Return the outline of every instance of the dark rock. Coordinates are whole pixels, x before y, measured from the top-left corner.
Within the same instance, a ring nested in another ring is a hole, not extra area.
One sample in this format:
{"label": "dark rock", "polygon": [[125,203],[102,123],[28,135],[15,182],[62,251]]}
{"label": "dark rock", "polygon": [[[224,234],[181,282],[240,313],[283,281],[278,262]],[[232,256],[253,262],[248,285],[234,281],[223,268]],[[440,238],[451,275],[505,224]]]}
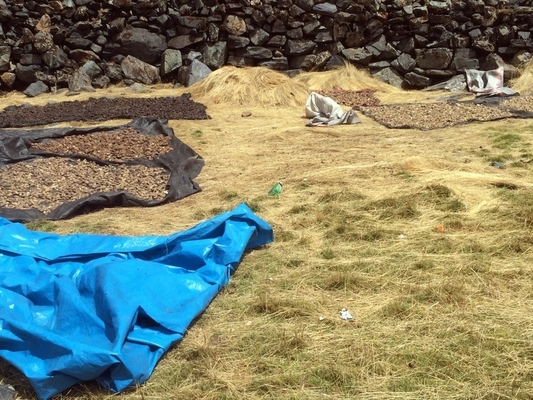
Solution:
{"label": "dark rock", "polygon": [[312,0],[295,0],[296,5],[306,11],[309,12],[313,9],[314,3],[314,1]]}
{"label": "dark rock", "polygon": [[314,5],[312,9],[312,11],[322,15],[333,17],[337,11],[337,7],[335,4],[329,3],[319,3],[315,5]]}
{"label": "dark rock", "polygon": [[245,51],[244,56],[244,57],[258,59],[267,59],[272,58],[272,51],[266,48],[259,46],[248,46]]}
{"label": "dark rock", "polygon": [[415,41],[413,37],[403,39],[397,44],[396,48],[401,52],[410,54],[411,56],[414,55],[415,45]]}
{"label": "dark rock", "polygon": [[203,35],[180,35],[182,36],[177,36],[171,39],[167,42],[167,47],[175,49],[180,50],[189,46],[193,44],[198,43],[203,41]]}
{"label": "dark rock", "polygon": [[283,47],[286,43],[287,39],[285,35],[277,35],[275,36],[274,36],[268,41],[267,46],[270,47],[275,47],[279,48]]}
{"label": "dark rock", "polygon": [[215,42],[218,41],[219,37],[219,33],[220,29],[219,28],[216,24],[212,23],[209,23],[208,26],[207,31],[208,37],[211,42]]}
{"label": "dark rock", "polygon": [[0,72],[8,71],[10,66],[10,60],[12,51],[10,46],[0,46]]}
{"label": "dark rock", "polygon": [[427,77],[418,74],[414,72],[409,72],[404,75],[405,82],[411,87],[415,87],[418,88],[425,87],[429,86],[431,83],[431,79]]}
{"label": "dark rock", "polygon": [[451,67],[458,71],[462,72],[466,69],[479,69],[480,66],[478,58],[473,58],[477,55],[473,49],[457,49],[452,62]]}
{"label": "dark rock", "polygon": [[23,65],[30,65],[34,64],[37,65],[41,64],[42,60],[41,56],[37,54],[22,54],[20,58],[20,63]]}
{"label": "dark rock", "polygon": [[29,84],[37,81],[35,74],[42,70],[40,66],[36,65],[29,65],[25,66],[17,63],[16,67],[15,72],[17,80],[18,80],[24,83]]}
{"label": "dark rock", "polygon": [[102,69],[93,61],[91,60],[83,64],[81,68],[91,79],[93,79],[103,73]]}
{"label": "dark rock", "polygon": [[102,64],[103,70],[105,74],[111,81],[112,82],[117,82],[123,79],[122,69],[121,66],[116,64],[112,62],[107,62]]}
{"label": "dark rock", "polygon": [[388,67],[373,73],[372,74],[373,77],[398,88],[402,88],[403,80],[401,76],[397,71],[392,68]]}
{"label": "dark rock", "polygon": [[227,56],[228,47],[226,42],[219,42],[212,44],[205,44],[202,52],[205,65],[212,70],[220,68],[224,66]]}
{"label": "dark rock", "polygon": [[138,59],[147,63],[154,63],[159,61],[162,54],[167,47],[166,41],[163,36],[152,33],[145,29],[127,26],[117,37],[117,41],[122,47],[122,54],[126,55],[130,55]]}
{"label": "dark rock", "polygon": [[494,45],[487,40],[485,39],[479,39],[474,41],[472,44],[472,47],[479,50],[487,53],[491,53],[495,51]]}
{"label": "dark rock", "polygon": [[352,47],[356,48],[358,47],[362,47],[367,41],[363,33],[359,32],[348,32],[346,35],[346,47]]}
{"label": "dark rock", "polygon": [[64,42],[66,46],[67,46],[71,49],[85,49],[85,50],[89,49],[92,44],[92,41],[90,40],[79,37],[68,37],[70,38],[66,38]]}
{"label": "dark rock", "polygon": [[77,69],[70,77],[68,83],[68,87],[70,92],[78,93],[81,92],[93,92],[96,90],[92,86],[92,80],[90,76],[82,69]]}
{"label": "dark rock", "polygon": [[99,56],[93,52],[89,50],[76,49],[69,52],[69,57],[73,60],[79,65],[81,65],[90,60],[100,62],[101,60]]}
{"label": "dark rock", "polygon": [[287,30],[285,26],[281,20],[277,19],[276,19],[273,24],[272,26],[271,33],[285,33]]}
{"label": "dark rock", "polygon": [[333,70],[341,68],[345,66],[345,62],[343,58],[341,56],[337,55],[333,55],[328,61],[324,67],[323,69],[326,71]]}
{"label": "dark rock", "polygon": [[433,77],[439,79],[446,79],[451,77],[455,75],[457,71],[445,69],[447,70],[430,69],[426,69],[416,68],[412,71],[417,74],[429,77]]}
{"label": "dark rock", "polygon": [[402,53],[398,58],[391,62],[391,66],[402,73],[407,73],[412,71],[416,66],[416,60],[408,54],[406,53]]}
{"label": "dark rock", "polygon": [[178,16],[178,23],[186,27],[195,29],[199,31],[205,31],[205,30],[207,26],[207,18],[203,17],[183,16]]}
{"label": "dark rock", "polygon": [[191,51],[187,54],[186,58],[187,64],[190,65],[194,60],[198,60],[203,62],[203,54],[199,52],[195,51]]}
{"label": "dark rock", "polygon": [[436,48],[432,49],[424,49],[416,50],[416,61],[419,67],[425,69],[443,69],[447,68],[452,60],[453,53],[450,49],[444,48]]}
{"label": "dark rock", "polygon": [[160,69],[161,76],[165,76],[173,72],[183,65],[183,63],[181,51],[173,49],[167,49],[163,52],[162,59]]}
{"label": "dark rock", "polygon": [[492,53],[487,56],[484,61],[481,65],[481,68],[486,71],[491,70],[497,69],[503,66],[504,72],[504,79],[509,80],[518,77],[520,74],[519,69],[511,64],[506,63],[499,55]]}
{"label": "dark rock", "polygon": [[35,97],[39,95],[45,93],[49,93],[50,89],[46,84],[41,81],[36,81],[38,82],[31,83],[23,92],[26,96],[31,97]]}
{"label": "dark rock", "polygon": [[54,46],[52,50],[46,52],[41,56],[46,66],[52,69],[58,69],[64,67],[68,61],[68,57],[64,51],[58,46]]}
{"label": "dark rock", "polygon": [[466,81],[465,77],[462,73],[461,75],[457,75],[448,80],[425,88],[426,91],[437,90],[459,91],[466,90]]}
{"label": "dark rock", "polygon": [[303,32],[302,28],[295,28],[297,29],[288,30],[286,34],[289,39],[302,39],[304,35],[303,36]]}
{"label": "dark rock", "polygon": [[314,41],[317,43],[329,43],[333,42],[332,30],[319,30],[315,37]]}
{"label": "dark rock", "polygon": [[524,67],[527,64],[533,59],[533,55],[531,52],[524,50],[519,50],[513,57],[510,63],[514,66],[520,68]]}
{"label": "dark rock", "polygon": [[315,49],[317,45],[313,41],[307,40],[288,40],[288,51],[289,55],[303,55],[311,53]]}
{"label": "dark rock", "polygon": [[257,61],[253,58],[245,57],[233,55],[229,55],[228,57],[227,64],[232,66],[239,67],[246,67],[255,66],[256,62]]}
{"label": "dark rock", "polygon": [[376,61],[378,62],[373,62],[368,64],[368,67],[371,69],[381,69],[390,67],[390,62],[386,61]]}
{"label": "dark rock", "polygon": [[229,49],[240,49],[245,47],[250,44],[250,39],[246,37],[242,36],[228,35],[227,44]]}
{"label": "dark rock", "polygon": [[280,71],[287,70],[288,68],[288,62],[287,57],[273,57],[272,60],[260,62],[259,61],[258,66],[266,67],[267,68]]}
{"label": "dark rock", "polygon": [[314,67],[315,63],[316,55],[312,54],[308,54],[310,55],[306,55],[291,57],[289,65],[291,69],[297,69],[307,71],[309,71]]}
{"label": "dark rock", "polygon": [[296,5],[293,5],[289,10],[289,14],[293,17],[298,17],[306,12],[305,11],[300,7]]}
{"label": "dark rock", "polygon": [[202,80],[208,76],[212,71],[204,64],[198,60],[194,60],[189,67],[189,71],[188,73],[186,83],[185,81],[186,86],[190,86]]}
{"label": "dark rock", "polygon": [[158,82],[160,78],[159,71],[156,67],[144,62],[143,61],[132,56],[129,55],[122,61],[121,66],[122,72],[125,77],[144,84],[150,85]]}
{"label": "dark rock", "polygon": [[0,75],[0,79],[8,88],[12,88],[14,86],[16,79],[16,74],[11,72],[5,72]]}
{"label": "dark rock", "polygon": [[105,75],[103,75],[93,79],[92,84],[93,87],[96,88],[103,89],[107,88],[110,83],[110,78]]}
{"label": "dark rock", "polygon": [[313,35],[317,33],[321,25],[319,20],[314,20],[304,25],[304,27],[302,28],[304,36],[305,35]]}
{"label": "dark rock", "polygon": [[270,37],[269,33],[268,33],[264,30],[260,28],[256,30],[250,35],[250,40],[253,44],[257,46],[261,46],[267,43]]}
{"label": "dark rock", "polygon": [[106,44],[103,48],[101,55],[102,55],[103,59],[108,60],[109,60],[116,55],[121,53],[122,47],[117,43],[116,43],[111,42]]}
{"label": "dark rock", "polygon": [[349,49],[342,50],[342,54],[349,60],[361,65],[366,65],[370,62],[372,57],[372,53],[368,50],[364,48],[347,48]]}
{"label": "dark rock", "polygon": [[501,46],[508,46],[511,42],[511,41],[514,37],[514,35],[512,31],[509,26],[505,25],[501,25],[497,27],[496,28],[496,32],[495,30],[498,45]]}
{"label": "dark rock", "polygon": [[43,53],[52,49],[54,46],[53,36],[49,33],[42,31],[41,31],[36,34],[35,35],[33,39],[33,45],[38,52]]}

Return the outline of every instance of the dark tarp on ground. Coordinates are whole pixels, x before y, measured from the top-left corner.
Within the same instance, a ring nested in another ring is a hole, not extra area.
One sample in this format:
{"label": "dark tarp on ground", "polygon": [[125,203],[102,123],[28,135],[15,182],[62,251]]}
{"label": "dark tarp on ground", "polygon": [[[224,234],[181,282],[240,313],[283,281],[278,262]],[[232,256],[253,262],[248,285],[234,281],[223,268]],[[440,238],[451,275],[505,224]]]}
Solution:
{"label": "dark tarp on ground", "polygon": [[219,215],[188,230],[167,236],[124,237],[80,234],[64,236],[27,230],[23,225],[0,218],[0,356],[20,370],[29,380],[40,399],[46,399],[81,381],[97,379],[101,385],[113,391],[119,391],[146,380],[151,374],[158,360],[169,347],[184,336],[187,328],[228,282],[245,251],[270,243],[274,239],[271,227],[243,204],[233,210]]}
{"label": "dark tarp on ground", "polygon": [[[191,148],[176,137],[172,129],[164,121],[150,118],[140,118],[122,126],[81,128],[57,128],[26,130],[0,130],[0,168],[7,164],[44,156],[65,156],[60,154],[51,153],[31,148],[31,143],[45,139],[61,138],[68,135],[120,131],[128,128],[132,128],[144,134],[151,135],[164,135],[171,138],[172,152],[157,156],[154,160],[140,159],[123,163],[132,165],[139,164],[163,168],[170,172],[170,176],[168,184],[168,194],[162,200],[151,200],[141,199],[127,192],[116,192],[98,193],[70,202],[64,203],[46,215],[38,209],[13,209],[0,207],[0,216],[13,221],[26,221],[40,219],[46,219],[55,220],[64,219],[103,208],[121,206],[125,207],[138,206],[146,207],[159,205],[178,200],[202,190],[193,180],[200,173],[205,161]],[[72,157],[82,158],[97,162],[103,165],[112,163],[94,157],[70,155]]]}

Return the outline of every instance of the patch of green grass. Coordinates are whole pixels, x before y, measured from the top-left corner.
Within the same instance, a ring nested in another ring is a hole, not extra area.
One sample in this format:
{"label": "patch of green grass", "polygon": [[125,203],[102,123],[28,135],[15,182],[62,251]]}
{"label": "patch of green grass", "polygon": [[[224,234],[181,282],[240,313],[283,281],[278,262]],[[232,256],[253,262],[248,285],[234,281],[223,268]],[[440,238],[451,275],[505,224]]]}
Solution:
{"label": "patch of green grass", "polygon": [[432,304],[447,304],[458,305],[464,303],[466,296],[466,291],[464,285],[460,282],[447,282],[439,284],[431,285],[417,288],[417,293],[413,295],[416,302]]}
{"label": "patch of green grass", "polygon": [[296,239],[296,235],[291,231],[284,229],[280,227],[278,227],[274,229],[275,236],[275,240],[277,241],[284,242],[288,242],[292,241]]}
{"label": "patch of green grass", "polygon": [[307,204],[300,204],[292,207],[289,211],[290,214],[301,214],[306,213],[311,209],[311,205]]}
{"label": "patch of green grass", "polygon": [[363,195],[357,192],[342,190],[344,191],[332,192],[328,192],[322,195],[318,199],[318,203],[341,203],[357,201],[364,199]]}
{"label": "patch of green grass", "polygon": [[413,268],[421,270],[427,270],[431,269],[435,267],[435,262],[429,259],[423,259],[418,261],[413,264]]}
{"label": "patch of green grass", "polygon": [[337,255],[334,250],[330,249],[332,248],[328,248],[321,251],[320,254],[322,258],[328,260],[333,259],[337,257]]}
{"label": "patch of green grass", "polygon": [[255,213],[261,212],[263,210],[263,206],[261,204],[261,200],[257,199],[252,199],[244,202],[251,210]]}
{"label": "patch of green grass", "polygon": [[440,203],[437,207],[437,209],[441,211],[454,212],[461,212],[466,210],[466,206],[463,202],[458,199],[451,199],[451,200]]}
{"label": "patch of green grass", "polygon": [[497,134],[491,137],[495,147],[501,149],[509,150],[515,146],[515,145],[523,140],[521,135],[514,133],[504,133],[500,134]]}
{"label": "patch of green grass", "polygon": [[361,289],[369,287],[369,282],[367,278],[360,274],[352,271],[353,272],[329,272],[324,278],[324,284],[323,288],[329,290],[347,290],[356,292]]}
{"label": "patch of green grass", "polygon": [[108,221],[99,221],[97,222],[78,222],[74,223],[70,229],[71,233],[82,233],[101,234],[105,234],[113,225]]}
{"label": "patch of green grass", "polygon": [[57,228],[57,224],[48,220],[34,220],[36,221],[31,221],[24,223],[25,227],[30,230],[44,232],[54,232]]}
{"label": "patch of green grass", "polygon": [[203,132],[201,130],[197,129],[193,131],[192,134],[193,137],[198,139],[202,137],[203,136]]}
{"label": "patch of green grass", "polygon": [[238,193],[234,191],[225,190],[221,192],[221,198],[226,201],[230,201],[238,199],[239,197]]}
{"label": "patch of green grass", "polygon": [[364,208],[369,211],[379,212],[379,219],[383,220],[392,219],[410,219],[415,218],[420,215],[417,209],[416,201],[413,196],[401,196],[397,197],[391,197],[371,202]]}
{"label": "patch of green grass", "polygon": [[400,171],[395,173],[394,172],[394,176],[407,181],[410,182],[415,180],[415,176],[409,172],[405,171]]}
{"label": "patch of green grass", "polygon": [[388,301],[379,311],[380,316],[387,318],[393,318],[402,319],[407,318],[414,312],[416,308],[416,304],[411,297],[401,296]]}

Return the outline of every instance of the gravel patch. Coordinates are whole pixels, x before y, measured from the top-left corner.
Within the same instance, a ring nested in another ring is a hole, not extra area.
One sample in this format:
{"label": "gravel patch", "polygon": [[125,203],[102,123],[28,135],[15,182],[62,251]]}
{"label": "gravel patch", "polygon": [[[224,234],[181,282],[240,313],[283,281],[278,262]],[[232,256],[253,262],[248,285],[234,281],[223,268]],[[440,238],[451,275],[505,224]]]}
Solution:
{"label": "gravel patch", "polygon": [[334,100],[337,104],[352,107],[362,107],[360,106],[371,107],[376,106],[380,104],[380,100],[374,96],[375,90],[371,89],[367,89],[358,91],[354,91],[346,90],[338,89],[340,90],[316,90],[313,91],[323,96],[329,97]]}
{"label": "gravel patch", "polygon": [[53,157],[35,159],[31,161],[7,165],[0,170],[0,187],[2,194],[0,198],[0,207],[21,209],[36,208],[47,213],[66,202],[77,200],[98,192],[109,192],[126,191],[142,199],[158,200],[165,197],[169,173],[163,168],[152,168],[141,165],[100,165],[91,161]]}
{"label": "gravel patch", "polygon": [[114,119],[130,119],[148,117],[157,119],[194,120],[209,119],[205,105],[192,101],[189,94],[184,94],[178,97],[144,98],[94,98],[84,101],[77,101],[52,103],[42,106],[27,105],[7,107],[0,115],[0,127],[21,127],[46,125],[60,122],[77,121],[104,121]]}
{"label": "gravel patch", "polygon": [[533,96],[515,96],[501,102],[501,106],[509,109],[525,111],[529,112],[533,112]]}
{"label": "gravel patch", "polygon": [[461,103],[441,102],[439,103],[405,104],[389,105],[385,105],[374,107],[359,107],[358,109],[366,115],[372,118],[378,122],[390,128],[411,128],[423,130],[427,130],[441,128],[474,121],[488,121],[506,118],[513,117],[513,114],[506,110],[486,106],[481,104],[467,103]]}
{"label": "gravel patch", "polygon": [[129,161],[141,158],[151,160],[157,156],[172,151],[170,140],[169,136],[157,135],[146,135],[132,128],[129,128],[122,131],[110,133],[108,132],[102,132],[87,134],[66,136],[62,138],[48,140],[40,143],[32,143],[32,148],[55,154],[74,154],[84,156],[91,156],[103,160],[114,162]]}

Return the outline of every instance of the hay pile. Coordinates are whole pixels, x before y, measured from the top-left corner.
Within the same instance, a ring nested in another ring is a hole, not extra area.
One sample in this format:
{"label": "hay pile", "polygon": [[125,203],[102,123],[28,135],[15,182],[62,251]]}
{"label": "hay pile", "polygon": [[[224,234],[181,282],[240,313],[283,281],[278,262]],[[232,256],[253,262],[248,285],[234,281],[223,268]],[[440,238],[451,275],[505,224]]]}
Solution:
{"label": "hay pile", "polygon": [[245,105],[251,107],[260,106],[300,106],[304,104],[309,94],[307,86],[294,80],[279,72],[262,67],[239,68],[227,66],[213,72],[206,78],[190,87],[190,92],[195,100],[210,102],[216,104],[223,104],[240,106]]}
{"label": "hay pile", "polygon": [[533,94],[533,61],[531,61],[524,66],[519,77],[511,81],[510,87],[515,90],[522,95],[528,95]]}
{"label": "hay pile", "polygon": [[380,92],[393,93],[400,92],[401,90],[372,77],[366,70],[359,69],[351,64],[347,63],[341,68],[329,71],[317,72],[311,72],[300,74],[293,79],[312,90],[336,90],[340,89],[356,91],[370,89],[379,90]]}

